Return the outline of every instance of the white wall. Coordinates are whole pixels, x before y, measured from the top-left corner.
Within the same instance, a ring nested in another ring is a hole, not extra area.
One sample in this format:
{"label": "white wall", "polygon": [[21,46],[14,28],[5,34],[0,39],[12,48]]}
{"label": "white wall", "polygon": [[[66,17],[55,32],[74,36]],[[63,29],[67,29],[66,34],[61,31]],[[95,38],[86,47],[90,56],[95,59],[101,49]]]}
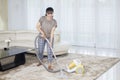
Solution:
{"label": "white wall", "polygon": [[41,2],[41,0],[37,1],[39,0],[27,0],[27,13],[28,11],[27,16],[28,18],[27,19],[29,28],[27,29],[35,29],[35,26],[40,16],[40,11],[41,11],[40,9],[40,5],[39,5]]}
{"label": "white wall", "polygon": [[8,0],[8,29],[11,30],[26,30],[28,26],[27,25],[27,7],[26,3],[27,5],[27,0]]}
{"label": "white wall", "polygon": [[7,30],[8,22],[8,5],[7,2],[8,4],[7,0],[0,0],[0,30]]}

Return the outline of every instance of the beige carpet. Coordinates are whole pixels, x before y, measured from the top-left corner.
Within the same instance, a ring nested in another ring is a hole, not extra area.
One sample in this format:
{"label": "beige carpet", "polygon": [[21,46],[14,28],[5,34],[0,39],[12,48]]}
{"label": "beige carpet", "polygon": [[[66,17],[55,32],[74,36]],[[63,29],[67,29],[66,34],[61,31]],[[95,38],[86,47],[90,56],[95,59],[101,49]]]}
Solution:
{"label": "beige carpet", "polygon": [[[0,72],[1,76],[0,74],[0,80],[94,80],[96,79],[109,69],[113,66],[120,61],[120,59],[116,58],[103,57],[95,56],[84,55],[76,54],[70,54],[66,56],[63,56],[59,57],[59,62],[60,62],[62,67],[63,67],[73,59],[77,59],[76,58],[81,60],[85,67],[85,73],[84,75],[72,73],[71,74],[67,73],[64,73],[65,76],[66,74],[66,79],[62,79],[58,77],[59,75],[59,73],[50,73],[46,71],[43,67],[43,66],[38,67],[37,68],[36,63],[37,65],[36,60],[37,62],[36,58],[30,59],[27,60],[31,60],[26,62],[28,63],[17,68],[4,72]],[[31,65],[30,63],[31,61],[32,63]],[[29,65],[28,64],[29,61]]]}

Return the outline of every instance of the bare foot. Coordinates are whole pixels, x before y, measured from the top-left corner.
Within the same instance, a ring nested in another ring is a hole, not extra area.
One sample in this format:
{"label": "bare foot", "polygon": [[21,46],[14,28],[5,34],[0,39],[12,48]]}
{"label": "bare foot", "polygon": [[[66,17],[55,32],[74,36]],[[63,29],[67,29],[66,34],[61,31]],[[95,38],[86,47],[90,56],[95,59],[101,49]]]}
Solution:
{"label": "bare foot", "polygon": [[42,65],[40,62],[36,65],[38,66]]}
{"label": "bare foot", "polygon": [[53,66],[51,65],[49,65],[48,68],[49,70],[53,70]]}

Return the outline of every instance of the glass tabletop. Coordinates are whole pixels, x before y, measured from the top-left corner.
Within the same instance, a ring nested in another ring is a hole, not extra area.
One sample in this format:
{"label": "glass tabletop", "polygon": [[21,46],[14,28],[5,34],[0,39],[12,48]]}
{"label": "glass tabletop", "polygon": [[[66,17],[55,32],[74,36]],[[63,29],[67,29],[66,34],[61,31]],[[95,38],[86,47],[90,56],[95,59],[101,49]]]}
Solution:
{"label": "glass tabletop", "polygon": [[22,53],[32,50],[31,48],[26,47],[14,46],[12,48],[11,46],[8,50],[0,49],[0,59],[11,56]]}

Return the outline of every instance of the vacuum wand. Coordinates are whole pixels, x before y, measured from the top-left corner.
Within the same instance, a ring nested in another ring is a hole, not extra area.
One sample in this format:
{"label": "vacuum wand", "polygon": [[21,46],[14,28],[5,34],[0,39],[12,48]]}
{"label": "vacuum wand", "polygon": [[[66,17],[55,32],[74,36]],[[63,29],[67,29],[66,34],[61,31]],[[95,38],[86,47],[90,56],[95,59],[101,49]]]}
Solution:
{"label": "vacuum wand", "polygon": [[48,43],[51,50],[56,61],[56,62],[58,65],[61,71],[62,70],[63,70],[60,66],[60,64],[59,64],[56,56],[51,45],[50,46],[50,42],[46,37],[45,39]]}
{"label": "vacuum wand", "polygon": [[[34,44],[35,44],[36,56],[38,58],[38,60],[48,72],[51,72],[52,73],[60,72],[60,70],[55,70],[55,71],[49,70],[46,65],[42,62],[42,60],[39,58],[39,44],[38,44],[38,41],[40,39],[40,35],[36,36]],[[46,40],[48,40],[47,38]],[[49,41],[48,42],[49,43]],[[52,49],[52,48],[51,48]],[[53,51],[53,50],[52,50]],[[54,54],[54,53],[53,53]]]}
{"label": "vacuum wand", "polygon": [[45,39],[49,45],[50,48],[52,52],[55,59],[56,61],[57,59],[57,58],[55,54],[51,45],[50,46],[50,42],[46,37]]}
{"label": "vacuum wand", "polygon": [[65,69],[62,69],[61,65],[59,63],[55,54],[51,45],[50,46],[50,41],[46,38],[44,39],[47,41],[52,52],[57,64],[58,65],[60,70],[59,71],[60,73],[59,78],[68,78],[64,75],[63,71],[67,72],[66,71]]}

